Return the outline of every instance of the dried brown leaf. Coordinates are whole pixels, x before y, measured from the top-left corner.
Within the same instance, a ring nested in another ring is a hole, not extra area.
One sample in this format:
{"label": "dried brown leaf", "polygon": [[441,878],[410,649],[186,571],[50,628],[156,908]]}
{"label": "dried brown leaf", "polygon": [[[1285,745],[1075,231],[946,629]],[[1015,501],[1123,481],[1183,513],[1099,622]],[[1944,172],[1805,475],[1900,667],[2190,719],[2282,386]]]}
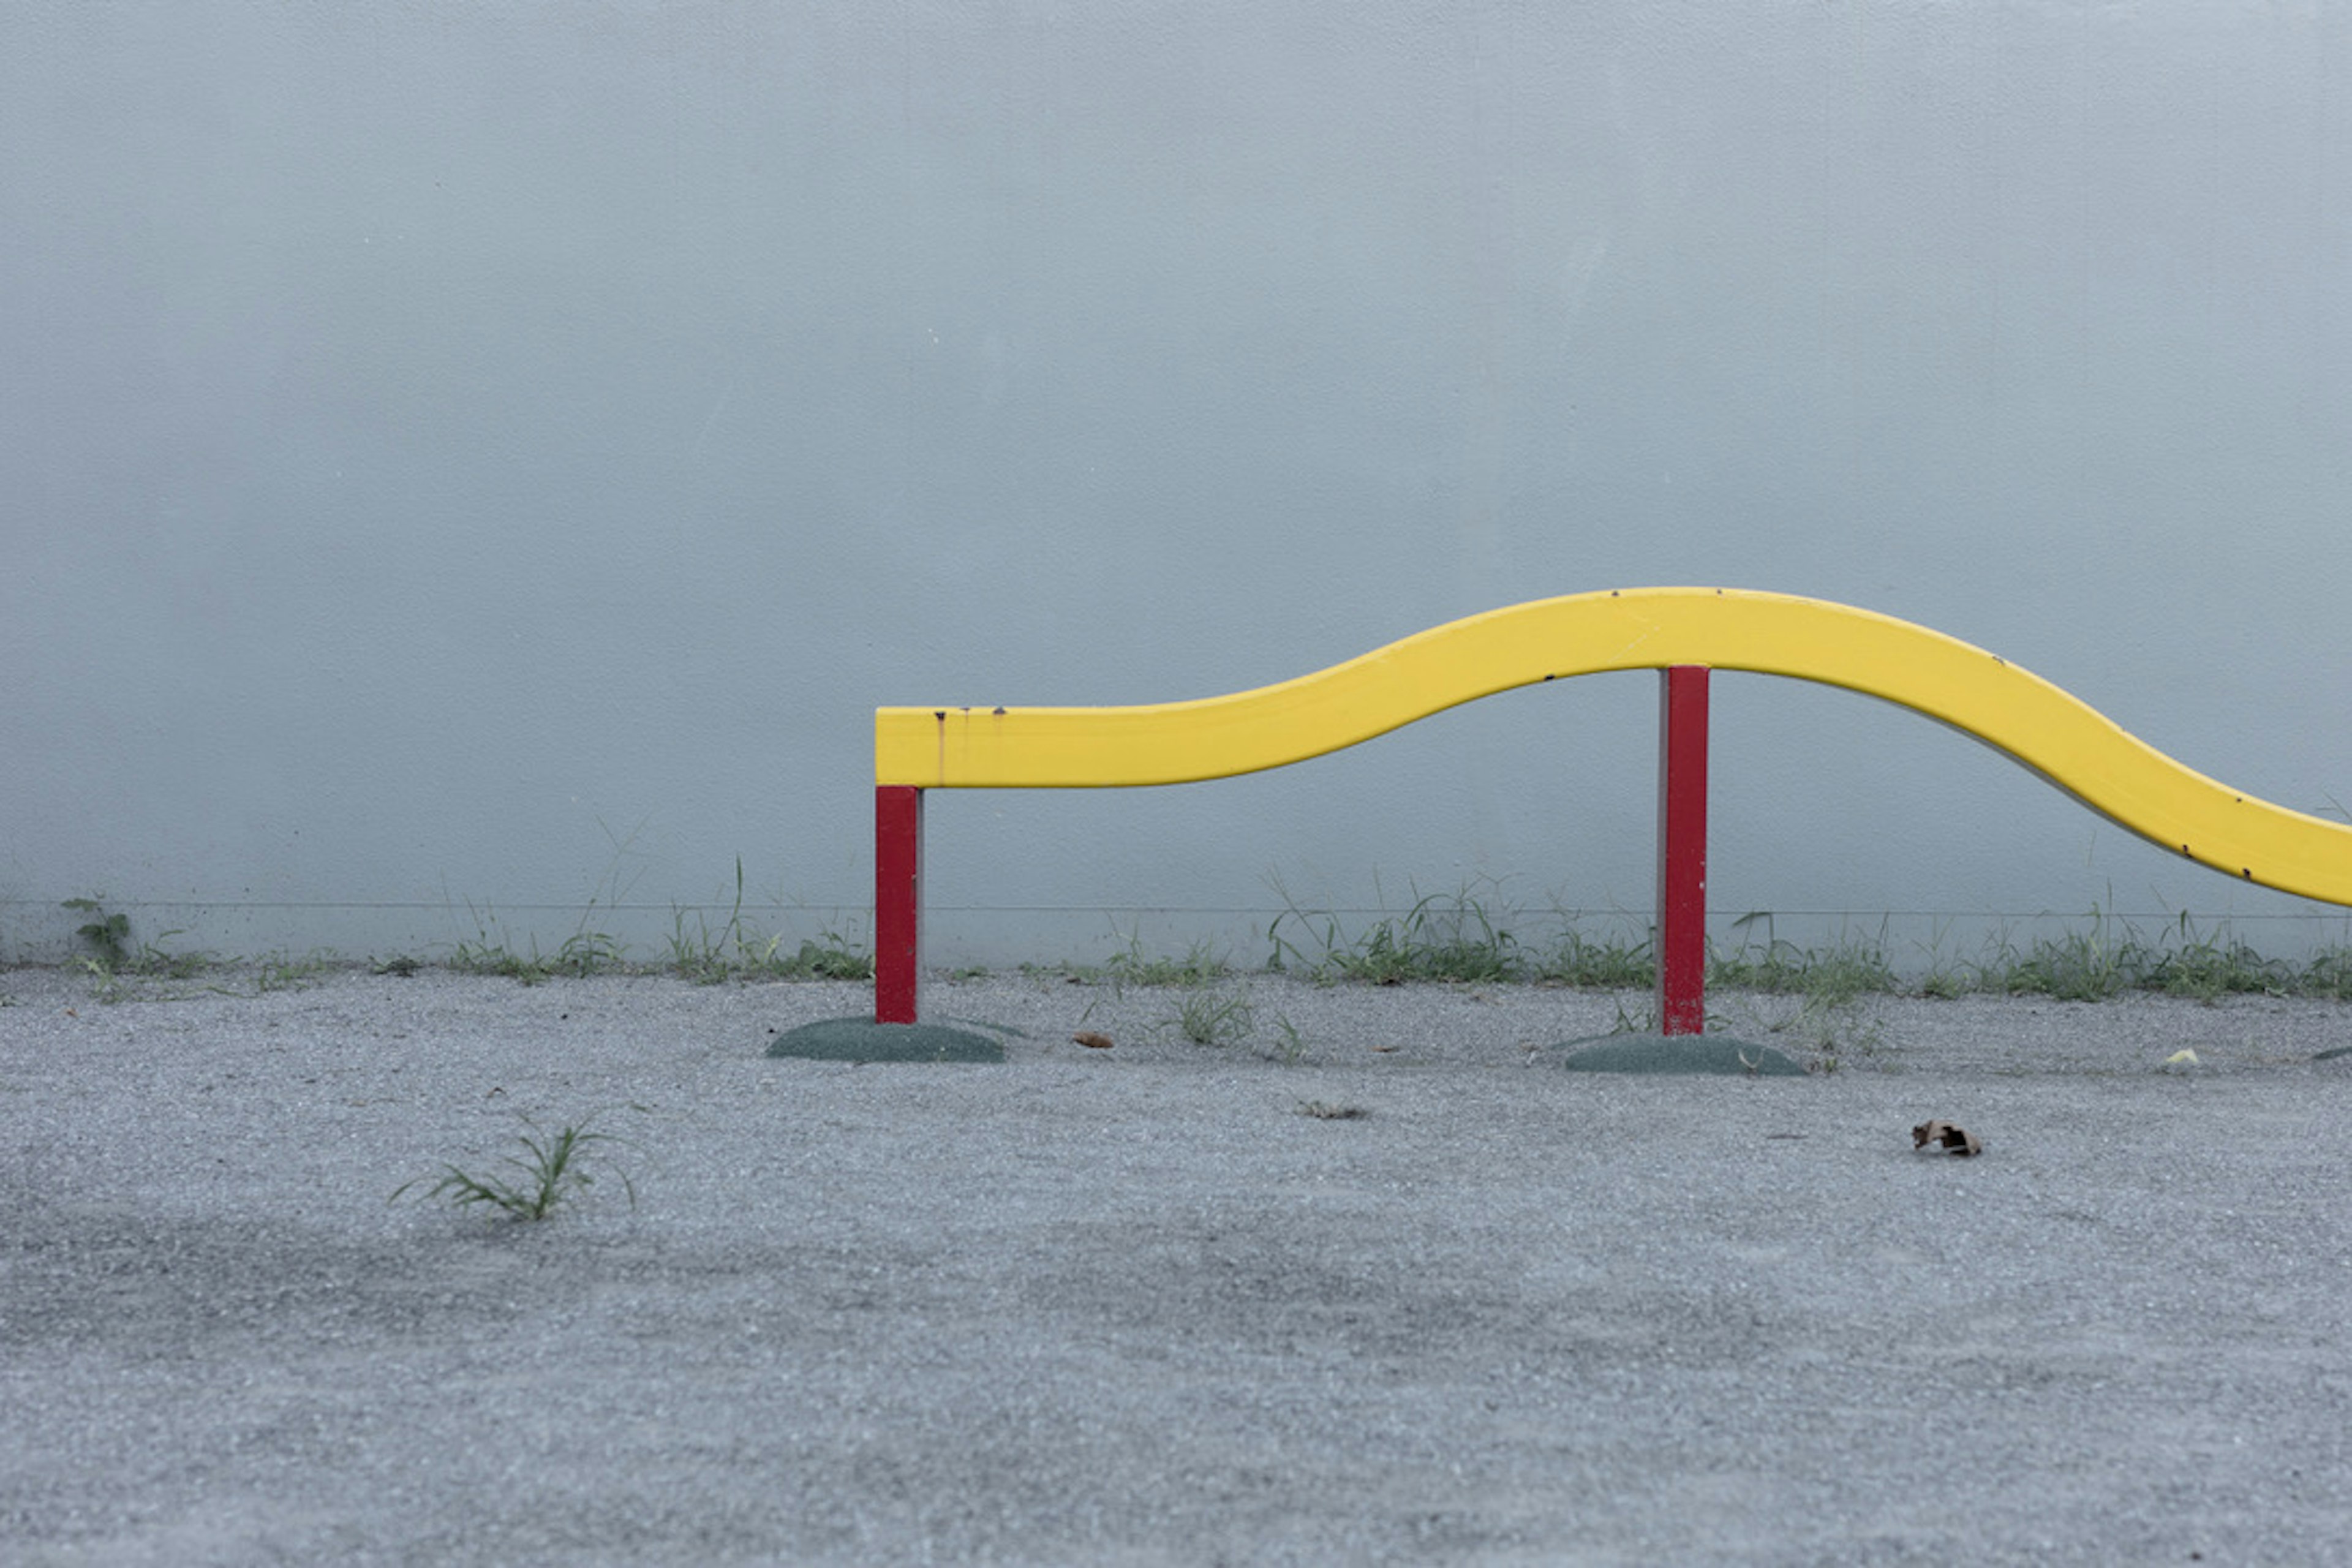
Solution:
{"label": "dried brown leaf", "polygon": [[1114,1041],[1108,1037],[1095,1031],[1080,1031],[1070,1037],[1074,1042],[1091,1049],[1107,1049],[1114,1047]]}
{"label": "dried brown leaf", "polygon": [[1979,1139],[1955,1124],[1940,1120],[1935,1120],[1915,1126],[1913,1130],[1915,1150],[1927,1150],[1933,1144],[1933,1152],[1948,1152],[1959,1157],[1974,1156],[1981,1153],[1983,1146]]}

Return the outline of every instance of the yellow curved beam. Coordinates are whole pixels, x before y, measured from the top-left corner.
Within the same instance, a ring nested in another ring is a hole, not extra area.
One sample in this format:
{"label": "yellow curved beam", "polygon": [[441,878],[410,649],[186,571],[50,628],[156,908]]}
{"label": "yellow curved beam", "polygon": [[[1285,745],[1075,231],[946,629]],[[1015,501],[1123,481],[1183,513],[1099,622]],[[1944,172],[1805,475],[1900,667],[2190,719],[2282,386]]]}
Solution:
{"label": "yellow curved beam", "polygon": [[1319,672],[1253,690],[1172,704],[1092,708],[885,708],[877,710],[877,784],[928,787],[1093,787],[1177,784],[1277,767],[1352,745],[1445,709],[1514,687],[1594,672],[1695,665],[1802,679],[1853,689],[1916,710],[1994,746],[2134,833],[2231,877],[2336,904],[2352,904],[2352,828],[2247,796],[2172,761],[2059,688],[1974,646],[1899,619],[1816,599],[1732,589],[1650,588],[1569,595],[1512,606],[1443,625]]}

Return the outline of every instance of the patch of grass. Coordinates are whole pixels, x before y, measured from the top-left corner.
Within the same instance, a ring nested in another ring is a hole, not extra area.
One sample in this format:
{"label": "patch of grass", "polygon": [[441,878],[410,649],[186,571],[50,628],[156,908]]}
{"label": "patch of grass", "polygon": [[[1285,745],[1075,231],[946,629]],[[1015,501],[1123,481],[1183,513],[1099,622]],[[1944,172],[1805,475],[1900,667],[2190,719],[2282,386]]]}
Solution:
{"label": "patch of grass", "polygon": [[580,978],[626,968],[625,952],[616,940],[603,932],[582,931],[565,940],[555,954],[544,961],[547,973]]}
{"label": "patch of grass", "polygon": [[804,940],[789,958],[770,962],[769,970],[781,977],[845,981],[870,981],[874,976],[874,963],[870,951],[854,947],[845,937],[828,929],[815,940]]}
{"label": "patch of grass", "polygon": [[[1817,1015],[1873,993],[1955,998],[1976,991],[2092,1000],[2139,989],[2206,999],[2243,992],[2352,999],[2352,945],[2319,952],[2301,965],[2266,959],[2226,931],[2204,936],[2184,915],[2157,942],[2094,907],[2085,929],[2037,939],[2022,949],[2000,936],[1973,963],[1945,956],[1939,938],[1925,975],[1909,982],[1889,962],[1883,936],[1849,936],[1812,948],[1776,937],[1771,911],[1754,912],[1733,922],[1734,942],[1709,952],[1709,987],[1806,998]],[[1642,991],[1655,984],[1655,949],[1645,929],[1625,934],[1626,917],[1611,915],[1616,933],[1596,937],[1555,904],[1550,934],[1538,936],[1542,923],[1498,899],[1492,879],[1468,881],[1452,894],[1416,896],[1410,908],[1358,923],[1335,910],[1302,905],[1271,875],[1266,881],[1286,906],[1266,927],[1266,969],[1326,984],[1546,984],[1615,991]],[[1206,942],[1178,957],[1151,957],[1132,936],[1105,964],[1053,969],[1074,984],[1196,987],[1229,974],[1227,961]],[[1049,971],[1024,963],[1024,975]]]}
{"label": "patch of grass", "polygon": [[614,848],[613,860],[594,886],[573,933],[551,955],[542,955],[533,936],[527,954],[516,951],[501,932],[494,939],[495,914],[487,908],[478,912],[469,900],[466,910],[476,929],[475,942],[458,941],[448,961],[449,967],[462,972],[506,976],[526,985],[536,985],[557,974],[580,977],[626,968],[625,949],[614,937],[593,927],[595,909],[602,903],[610,910],[620,906],[629,889],[622,884],[621,871],[644,822],[624,840],[599,822]]}
{"label": "patch of grass", "polygon": [[478,929],[478,941],[456,943],[447,961],[447,967],[462,973],[509,977],[526,986],[538,984],[549,978],[551,972],[539,955],[535,938],[528,957],[515,952],[502,938],[491,940],[486,924]]}
{"label": "patch of grass", "polygon": [[2296,978],[2295,990],[2300,994],[2340,1001],[2352,1000],[2352,948],[2335,946],[2315,952]]}
{"label": "patch of grass", "polygon": [[2200,934],[2185,910],[2177,919],[2175,945],[2158,955],[2145,984],[2171,994],[2188,996],[2210,1002],[2228,994],[2288,994],[2294,989],[2297,977],[2292,965],[2261,957],[2245,942],[2224,931],[2210,938]]}
{"label": "patch of grass", "polygon": [[1165,987],[1206,985],[1227,975],[1231,968],[1223,954],[1204,940],[1192,943],[1182,957],[1147,957],[1142,951],[1139,933],[1130,937],[1128,947],[1108,958],[1102,969],[1114,986]]}
{"label": "patch of grass", "polygon": [[2100,1001],[2131,991],[2152,991],[2210,1002],[2232,994],[2352,997],[2352,959],[2322,952],[2303,966],[2263,957],[2225,927],[2207,936],[2184,911],[2160,937],[2150,941],[2130,923],[2093,907],[2083,929],[2037,938],[2021,949],[2003,936],[1985,963],[1978,967],[1976,984],[1981,989],[2011,994],[2038,994],[2068,1001]]}
{"label": "patch of grass", "polygon": [[1990,963],[1984,966],[1985,988],[2011,994],[2044,994],[2059,1000],[2084,1001],[2105,1000],[2144,984],[2148,973],[2147,952],[2127,928],[2118,932],[2116,922],[2095,909],[2088,930],[2063,932],[2055,937],[2037,937],[2022,952],[2002,938]]}
{"label": "patch of grass", "polygon": [[[460,1207],[484,1205],[494,1214],[518,1220],[538,1221],[549,1218],[558,1206],[593,1186],[595,1177],[581,1167],[584,1153],[591,1144],[625,1142],[608,1133],[590,1130],[585,1120],[548,1134],[528,1117],[522,1117],[527,1131],[517,1135],[524,1152],[501,1158],[500,1163],[516,1173],[511,1178],[494,1173],[478,1177],[450,1163],[421,1195],[426,1200],[444,1198]],[[634,1209],[636,1201],[635,1186],[625,1171],[615,1171]],[[428,1179],[420,1177],[395,1189],[389,1201],[395,1202]]]}
{"label": "patch of grass", "polygon": [[669,941],[668,967],[678,976],[699,985],[720,984],[740,972],[722,939],[715,939],[706,924],[691,936],[685,931],[683,910],[674,912],[674,931]]}
{"label": "patch of grass", "polygon": [[1944,1000],[1954,1000],[1975,988],[1972,973],[1965,968],[1949,966],[1939,962],[1922,977],[1918,993],[1925,997]]}
{"label": "patch of grass", "polygon": [[1497,983],[1520,979],[1528,968],[1517,939],[1499,924],[1467,883],[1452,895],[1421,895],[1402,915],[1383,916],[1351,936],[1333,910],[1304,910],[1284,895],[1287,908],[1268,925],[1268,970],[1286,971],[1294,968],[1315,979],[1339,979],[1376,984],[1436,982]]}
{"label": "patch of grass", "polygon": [[[139,966],[140,973],[159,975],[166,979],[180,980],[191,978],[205,972],[215,962],[210,955],[201,952],[169,952],[142,944]],[[172,931],[163,933],[165,939],[181,933]]]}
{"label": "patch of grass", "polygon": [[740,856],[735,858],[735,896],[727,921],[714,933],[706,920],[698,910],[696,931],[690,934],[686,930],[684,910],[674,910],[674,931],[669,942],[669,967],[680,976],[699,984],[718,984],[761,966],[774,952],[778,942],[772,940],[755,953],[753,942],[742,925],[741,910],[744,894],[744,871]]}
{"label": "patch of grass", "polygon": [[1254,1010],[1247,996],[1239,993],[1222,993],[1204,987],[1194,987],[1184,997],[1173,1023],[1184,1038],[1196,1045],[1218,1047],[1235,1044],[1248,1037],[1254,1027]]}
{"label": "patch of grass", "polygon": [[424,965],[415,958],[404,955],[398,955],[373,967],[372,973],[378,975],[391,975],[405,978],[414,976]]}
{"label": "patch of grass", "polygon": [[1926,949],[1928,965],[1918,982],[1918,994],[1923,997],[1944,1000],[1954,1000],[1978,988],[1979,975],[1976,966],[1948,959],[1944,953],[1945,931],[1940,921],[1932,942]]}
{"label": "patch of grass", "polygon": [[740,856],[735,864],[735,897],[727,920],[715,932],[698,914],[696,931],[687,931],[683,912],[676,912],[667,967],[682,977],[704,985],[734,980],[764,979],[870,980],[873,975],[872,952],[854,946],[846,937],[829,929],[786,952],[782,936],[761,937],[743,921],[744,872]]}
{"label": "patch of grass", "polygon": [[626,969],[625,951],[610,934],[582,929],[570,937],[551,954],[542,954],[534,937],[527,952],[518,952],[502,938],[491,939],[487,921],[478,928],[478,942],[457,943],[447,961],[447,967],[459,972],[509,977],[526,986],[536,985],[558,975],[579,978]]}
{"label": "patch of grass", "polygon": [[1564,926],[1552,946],[1538,951],[1528,963],[1528,977],[1538,981],[1579,988],[1617,990],[1636,989],[1654,985],[1657,977],[1654,944],[1647,939],[1633,942],[1621,938],[1592,940],[1570,926]]}
{"label": "patch of grass", "polygon": [[331,961],[322,953],[313,952],[300,957],[280,954],[263,958],[257,966],[254,976],[257,994],[277,991],[303,989],[313,984],[332,967]]}
{"label": "patch of grass", "polygon": [[1117,993],[1129,986],[1154,988],[1191,987],[1209,984],[1233,973],[1225,953],[1205,940],[1193,942],[1182,955],[1151,955],[1144,950],[1139,931],[1126,936],[1124,944],[1100,963],[1076,963],[1055,966],[1023,963],[1019,971],[1025,975],[1041,975],[1056,970],[1070,984],[1108,985]]}
{"label": "patch of grass", "polygon": [[[1708,984],[1779,994],[1801,994],[1823,1006],[1838,1006],[1865,993],[1895,991],[1900,984],[1885,955],[1883,945],[1872,940],[1849,939],[1824,949],[1806,949],[1771,935],[1771,913],[1759,910],[1733,922],[1733,929],[1741,933],[1741,943],[1728,953],[1710,952]],[[1765,935],[1760,944],[1749,940],[1749,931],[1760,922]]]}

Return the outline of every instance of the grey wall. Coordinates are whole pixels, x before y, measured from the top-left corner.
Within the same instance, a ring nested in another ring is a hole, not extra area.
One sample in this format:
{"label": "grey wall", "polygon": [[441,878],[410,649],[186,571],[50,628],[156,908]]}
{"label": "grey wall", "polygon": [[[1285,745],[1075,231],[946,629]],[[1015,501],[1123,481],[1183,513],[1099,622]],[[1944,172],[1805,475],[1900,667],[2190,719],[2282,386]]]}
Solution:
{"label": "grey wall", "polygon": [[[1297,675],[1462,614],[1606,585],[1706,582],[1812,594],[1901,616],[2003,652],[2205,773],[2305,810],[2352,802],[2347,443],[2352,404],[2352,10],[2231,4],[1137,4],[798,5],[39,0],[0,12],[0,955],[61,942],[60,899],[92,893],[217,950],[412,948],[502,929],[560,942],[594,897],[639,941],[668,931],[671,907],[731,897],[734,860],[785,926],[863,925],[870,895],[870,709],[897,701],[1127,702],[1204,695]],[[1293,770],[1176,790],[932,797],[936,957],[1058,957],[1118,931],[1238,931],[1276,896],[1354,907],[1493,876],[1520,902],[1642,910],[1649,900],[1654,679],[1609,676],[1506,695]],[[1950,921],[2102,907],[2231,918],[2264,946],[2344,932],[2342,914],[2185,868],[1926,720],[1829,689],[1726,675],[1716,682],[1715,906]]]}

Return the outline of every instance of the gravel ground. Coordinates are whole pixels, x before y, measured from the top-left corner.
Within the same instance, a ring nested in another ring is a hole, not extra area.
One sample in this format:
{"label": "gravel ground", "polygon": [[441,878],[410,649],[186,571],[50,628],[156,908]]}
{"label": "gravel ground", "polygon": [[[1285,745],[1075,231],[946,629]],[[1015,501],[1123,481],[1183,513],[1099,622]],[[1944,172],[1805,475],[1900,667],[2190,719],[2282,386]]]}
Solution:
{"label": "gravel ground", "polygon": [[[1269,975],[1228,984],[1253,1028],[1222,1047],[1182,1037],[1183,993],[1018,977],[932,986],[926,1016],[1008,1030],[1003,1066],[870,1066],[767,1058],[774,1032],[868,1006],[866,987],[607,977],[547,983],[338,970],[289,991],[231,972],[109,1005],[68,973],[0,973],[0,1553],[5,1563],[1003,1563],[2340,1562],[2352,1535],[2352,1272],[2339,1118],[2352,1086],[2352,1008],[2313,1002],[1875,1000],[1822,1017],[1775,997],[1717,996],[1729,1026],[1816,1068],[1804,1079],[1624,1077],[1560,1071],[1559,1043],[1617,1026],[1640,999],[1521,987],[1325,988]],[[603,1179],[542,1224],[493,1221],[424,1194],[446,1163],[495,1174],[529,1116],[549,1131],[594,1118],[582,1169]],[[1909,1128],[1938,1117],[1981,1137],[1980,1159],[1914,1153]]]}

